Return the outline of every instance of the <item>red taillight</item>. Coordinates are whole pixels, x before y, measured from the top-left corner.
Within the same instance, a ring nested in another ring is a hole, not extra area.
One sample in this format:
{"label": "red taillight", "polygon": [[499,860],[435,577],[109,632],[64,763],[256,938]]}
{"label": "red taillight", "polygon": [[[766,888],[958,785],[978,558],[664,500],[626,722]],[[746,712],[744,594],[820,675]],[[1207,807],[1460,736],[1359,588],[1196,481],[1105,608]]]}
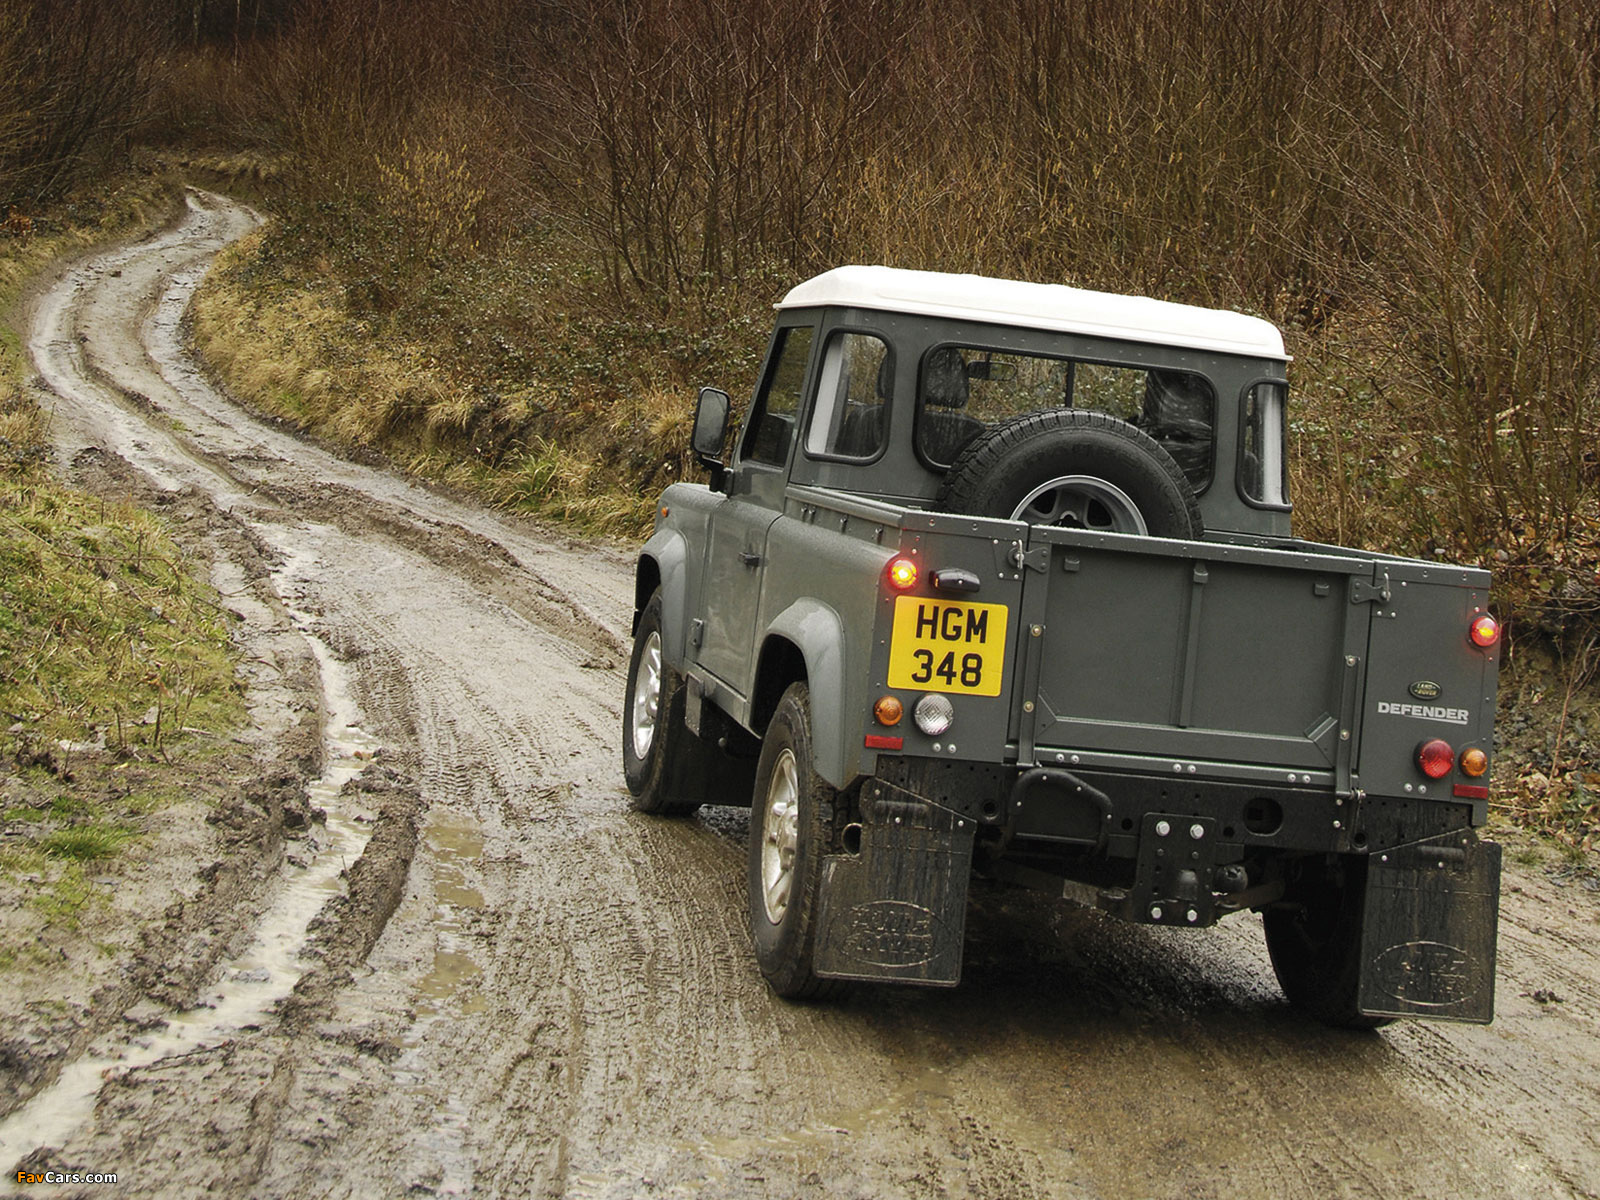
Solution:
{"label": "red taillight", "polygon": [[919,573],[917,563],[909,557],[899,556],[889,562],[886,569],[886,575],[889,585],[897,590],[904,591],[916,586]]}
{"label": "red taillight", "polygon": [[1423,773],[1432,779],[1441,779],[1450,773],[1454,765],[1454,752],[1452,747],[1441,739],[1433,739],[1422,744],[1417,751],[1417,762]]}
{"label": "red taillight", "polygon": [[1469,635],[1472,642],[1482,648],[1489,648],[1496,644],[1500,635],[1500,627],[1495,618],[1488,614],[1482,614],[1473,620],[1469,628]]}

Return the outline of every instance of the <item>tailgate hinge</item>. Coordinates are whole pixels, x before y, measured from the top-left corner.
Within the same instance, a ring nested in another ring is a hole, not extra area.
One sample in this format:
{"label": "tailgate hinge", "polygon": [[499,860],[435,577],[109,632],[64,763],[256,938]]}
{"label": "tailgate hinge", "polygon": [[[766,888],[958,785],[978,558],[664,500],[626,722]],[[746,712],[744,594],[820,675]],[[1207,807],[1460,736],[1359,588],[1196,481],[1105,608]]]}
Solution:
{"label": "tailgate hinge", "polygon": [[1374,583],[1358,578],[1351,578],[1351,604],[1373,603],[1388,604],[1392,597],[1392,593],[1388,571],[1383,571],[1380,582]]}

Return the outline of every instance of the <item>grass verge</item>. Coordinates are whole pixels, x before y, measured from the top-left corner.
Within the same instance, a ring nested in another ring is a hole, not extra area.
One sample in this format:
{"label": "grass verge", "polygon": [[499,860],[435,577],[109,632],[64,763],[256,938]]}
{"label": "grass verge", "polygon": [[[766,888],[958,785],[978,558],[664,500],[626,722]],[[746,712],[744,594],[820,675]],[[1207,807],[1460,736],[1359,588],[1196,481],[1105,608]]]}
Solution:
{"label": "grass verge", "polygon": [[176,202],[174,182],[149,171],[113,179],[29,220],[24,231],[0,238],[0,415],[0,873],[8,891],[47,922],[73,922],[105,889],[95,882],[143,832],[153,813],[184,792],[183,782],[198,760],[216,756],[220,735],[238,729],[246,714],[226,615],[198,565],[181,551],[159,517],[128,504],[113,503],[62,484],[50,473],[46,421],[25,384],[29,368],[13,321],[24,287],[52,262],[152,224]]}

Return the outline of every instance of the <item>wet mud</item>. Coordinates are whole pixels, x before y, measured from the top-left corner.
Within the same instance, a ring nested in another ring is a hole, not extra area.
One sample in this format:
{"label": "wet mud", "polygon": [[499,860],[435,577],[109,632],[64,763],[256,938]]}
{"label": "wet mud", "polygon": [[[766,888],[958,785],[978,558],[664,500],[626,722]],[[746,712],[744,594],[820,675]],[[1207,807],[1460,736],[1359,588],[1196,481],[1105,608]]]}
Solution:
{"label": "wet mud", "polygon": [[[368,834],[304,926],[288,995],[231,1023],[211,1011],[206,1035],[115,1069],[64,1119],[22,1104],[5,1127],[7,1166],[117,1172],[119,1195],[637,1197],[1559,1197],[1600,1195],[1600,902],[1581,882],[1513,863],[1503,905],[1497,1023],[1487,1028],[1404,1023],[1367,1036],[1326,1031],[1291,1014],[1278,991],[1253,917],[1197,933],[1128,927],[1060,901],[976,888],[963,985],[950,991],[861,987],[829,1005],[790,1005],[769,994],[750,962],[744,912],[744,812],[717,807],[680,821],[634,815],[626,807],[617,746],[633,580],[627,551],[474,508],[375,468],[340,460],[233,405],[183,350],[180,313],[211,254],[256,221],[231,201],[198,192],[162,235],[81,263],[41,290],[31,309],[30,348],[55,412],[62,460],[102,459],[157,492],[195,497],[271,568],[272,590],[290,624],[328,650],[315,677],[336,678],[362,736],[382,750],[338,797]],[[230,996],[245,961],[220,956],[193,997],[156,992],[139,1010],[152,1036],[185,1020],[196,999]],[[284,856],[259,906],[241,906],[236,941],[253,941],[297,870]],[[294,726],[262,710],[273,737]],[[100,1194],[32,1186],[18,1194]]]}

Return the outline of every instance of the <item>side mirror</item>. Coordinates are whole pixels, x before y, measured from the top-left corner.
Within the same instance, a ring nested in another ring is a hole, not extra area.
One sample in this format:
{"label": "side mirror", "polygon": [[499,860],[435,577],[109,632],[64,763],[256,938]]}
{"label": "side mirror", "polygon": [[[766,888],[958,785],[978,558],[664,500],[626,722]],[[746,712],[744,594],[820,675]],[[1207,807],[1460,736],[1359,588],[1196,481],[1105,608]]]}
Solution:
{"label": "side mirror", "polygon": [[721,490],[725,465],[721,458],[726,437],[732,401],[727,392],[711,387],[703,387],[699,393],[691,440],[692,449],[699,464],[710,471],[712,490]]}

